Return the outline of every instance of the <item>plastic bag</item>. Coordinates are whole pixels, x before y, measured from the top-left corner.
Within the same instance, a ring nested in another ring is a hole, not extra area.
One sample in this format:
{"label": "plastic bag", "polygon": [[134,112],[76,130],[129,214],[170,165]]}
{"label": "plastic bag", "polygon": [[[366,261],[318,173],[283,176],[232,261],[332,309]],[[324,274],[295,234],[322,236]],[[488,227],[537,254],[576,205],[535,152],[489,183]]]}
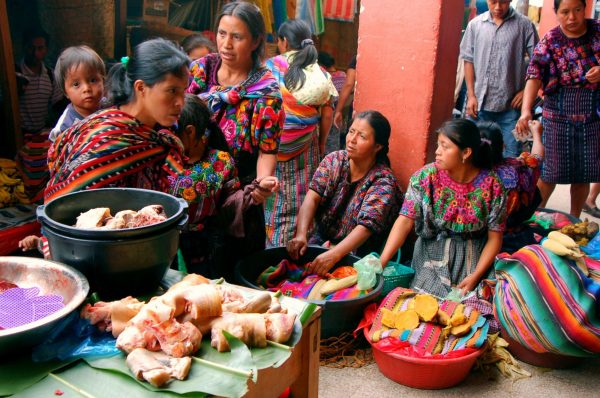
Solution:
{"label": "plastic bag", "polygon": [[367,290],[373,288],[375,285],[377,280],[376,275],[382,273],[382,265],[380,260],[376,254],[371,253],[358,261],[352,266],[357,270],[358,274],[357,288],[360,290]]}
{"label": "plastic bag", "polygon": [[450,301],[461,302],[471,297],[475,294],[475,291],[471,291],[469,292],[465,295],[462,294],[462,289],[457,288],[452,286],[451,290],[445,298],[445,299]]}
{"label": "plastic bag", "polygon": [[32,349],[32,358],[34,362],[45,362],[54,359],[64,360],[75,358],[111,356],[119,354],[120,350],[115,345],[116,341],[111,333],[99,331],[95,326],[90,324],[87,320],[80,318],[76,310],[62,321],[51,331],[48,339]]}
{"label": "plastic bag", "polygon": [[585,252],[588,256],[593,258],[597,260],[600,260],[600,233],[597,233],[595,237],[591,240],[589,242],[586,246],[581,246],[581,250]]}

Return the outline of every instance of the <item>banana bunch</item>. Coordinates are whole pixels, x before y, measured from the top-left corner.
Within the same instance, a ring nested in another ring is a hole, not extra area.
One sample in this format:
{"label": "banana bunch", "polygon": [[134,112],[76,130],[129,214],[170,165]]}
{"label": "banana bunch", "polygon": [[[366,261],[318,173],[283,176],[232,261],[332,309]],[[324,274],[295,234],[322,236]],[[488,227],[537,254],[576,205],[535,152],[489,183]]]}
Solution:
{"label": "banana bunch", "polygon": [[31,202],[25,192],[25,187],[23,181],[19,175],[17,165],[14,160],[0,158],[0,208],[8,207],[16,203],[27,204]]}
{"label": "banana bunch", "polygon": [[584,259],[584,253],[579,249],[579,245],[569,236],[557,231],[553,231],[548,234],[547,238],[542,242],[542,246],[556,255],[563,256],[575,261],[577,265],[586,276],[590,274]]}

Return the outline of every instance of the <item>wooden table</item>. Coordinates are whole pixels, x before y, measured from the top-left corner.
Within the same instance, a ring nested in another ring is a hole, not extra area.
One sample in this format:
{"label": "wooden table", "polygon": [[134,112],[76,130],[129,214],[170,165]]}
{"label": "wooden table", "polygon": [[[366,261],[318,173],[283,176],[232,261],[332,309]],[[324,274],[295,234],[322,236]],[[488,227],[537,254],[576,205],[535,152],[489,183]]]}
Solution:
{"label": "wooden table", "polygon": [[321,309],[318,308],[303,328],[301,340],[293,349],[292,354],[283,365],[278,368],[271,368],[263,369],[258,372],[258,384],[249,383],[249,392],[244,397],[258,397],[263,398],[280,396],[287,387],[291,387],[291,396],[295,398],[310,397],[318,397],[319,364],[321,317]]}

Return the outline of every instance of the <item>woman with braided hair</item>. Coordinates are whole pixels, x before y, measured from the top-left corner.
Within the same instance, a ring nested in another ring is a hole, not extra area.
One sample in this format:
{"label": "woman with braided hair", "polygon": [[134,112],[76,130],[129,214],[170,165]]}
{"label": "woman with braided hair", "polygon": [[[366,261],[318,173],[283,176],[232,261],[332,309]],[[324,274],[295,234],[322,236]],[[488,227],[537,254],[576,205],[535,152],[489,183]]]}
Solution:
{"label": "woman with braided hair", "polygon": [[308,189],[310,181],[324,153],[327,136],[332,123],[333,101],[338,95],[328,72],[322,70],[318,64],[318,52],[311,38],[311,30],[306,22],[294,19],[283,22],[278,31],[278,47],[280,55],[267,60],[266,65],[278,81],[282,93],[285,121],[280,143],[275,174],[280,182],[280,190],[266,200],[265,213],[267,240],[267,246],[283,246],[293,237],[297,214]]}
{"label": "woman with braided hair", "polygon": [[[324,275],[348,253],[353,252],[360,256],[379,250],[394,221],[394,215],[398,213],[402,202],[402,194],[397,180],[389,166],[388,152],[391,127],[387,119],[377,111],[370,110],[357,114],[346,136],[346,149],[328,154],[321,162],[310,183],[309,188],[300,210],[294,238],[288,242],[287,249],[294,260],[305,253],[308,244],[322,244],[329,241],[331,248],[317,257],[308,267],[308,272]],[[316,224],[314,231],[309,235],[314,220]]]}

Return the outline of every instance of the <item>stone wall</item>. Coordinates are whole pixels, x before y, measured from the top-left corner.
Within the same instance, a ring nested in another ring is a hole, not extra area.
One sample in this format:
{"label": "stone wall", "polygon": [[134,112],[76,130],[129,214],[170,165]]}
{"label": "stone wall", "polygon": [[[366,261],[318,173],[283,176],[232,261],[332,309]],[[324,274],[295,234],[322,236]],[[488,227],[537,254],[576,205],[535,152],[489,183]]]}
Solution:
{"label": "stone wall", "polygon": [[86,44],[93,48],[104,59],[114,58],[115,10],[115,2],[111,0],[45,0],[37,2],[39,19],[43,28],[49,33],[53,42],[50,49],[49,59],[55,60],[58,55],[63,48],[74,45]]}

